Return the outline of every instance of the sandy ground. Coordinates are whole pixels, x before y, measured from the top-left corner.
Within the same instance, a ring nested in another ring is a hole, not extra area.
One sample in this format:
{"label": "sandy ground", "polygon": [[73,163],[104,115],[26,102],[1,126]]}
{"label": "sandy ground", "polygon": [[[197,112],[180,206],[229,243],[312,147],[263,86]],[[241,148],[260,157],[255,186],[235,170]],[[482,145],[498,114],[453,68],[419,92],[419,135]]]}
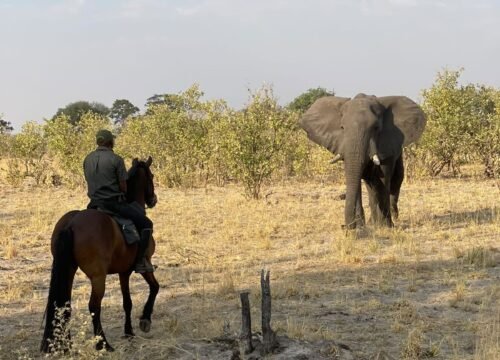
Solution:
{"label": "sandy ground", "polygon": [[[155,223],[157,277],[161,285],[153,317],[152,331],[147,334],[140,333],[137,322],[147,295],[147,286],[139,275],[132,275],[133,318],[138,337],[131,342],[123,338],[123,313],[117,275],[109,276],[103,307],[103,325],[109,341],[117,350],[112,354],[99,354],[92,350],[90,320],[87,310],[89,283],[81,271],[77,273],[73,293],[74,358],[127,358],[132,359],[207,358],[199,347],[216,337],[238,335],[240,325],[239,289],[250,289],[254,332],[260,329],[260,269],[270,269],[273,298],[273,327],[281,334],[311,344],[333,341],[347,345],[356,359],[392,358],[397,359],[494,359],[500,352],[500,193],[494,182],[474,179],[443,179],[404,184],[400,202],[400,216],[395,229],[377,229],[370,227],[358,238],[341,230],[344,203],[339,198],[344,186],[318,183],[295,183],[267,188],[261,201],[246,201],[237,187],[186,190],[158,189],[159,205],[149,213]],[[26,187],[16,190],[0,184],[0,359],[37,358],[51,263],[48,238],[57,219],[68,210],[85,207],[86,199],[83,190]]]}

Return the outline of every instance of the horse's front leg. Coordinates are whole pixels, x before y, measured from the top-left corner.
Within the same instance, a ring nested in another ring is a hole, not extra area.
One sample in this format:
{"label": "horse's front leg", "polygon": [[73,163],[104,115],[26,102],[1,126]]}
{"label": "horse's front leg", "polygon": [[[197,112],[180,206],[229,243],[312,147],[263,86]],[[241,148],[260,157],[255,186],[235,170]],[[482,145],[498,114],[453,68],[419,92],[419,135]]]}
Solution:
{"label": "horse's front leg", "polygon": [[132,306],[132,302],[130,294],[129,282],[131,272],[125,273],[119,273],[120,283],[123,299],[123,308],[125,312],[125,319],[124,332],[126,337],[131,337],[135,336],[132,326],[131,317]]}
{"label": "horse's front leg", "polygon": [[153,273],[151,272],[147,272],[141,274],[148,284],[150,289],[150,293],[148,297],[147,301],[144,307],[143,313],[140,319],[140,329],[144,332],[149,332],[151,327],[151,315],[153,311],[154,303],[159,290],[159,285]]}

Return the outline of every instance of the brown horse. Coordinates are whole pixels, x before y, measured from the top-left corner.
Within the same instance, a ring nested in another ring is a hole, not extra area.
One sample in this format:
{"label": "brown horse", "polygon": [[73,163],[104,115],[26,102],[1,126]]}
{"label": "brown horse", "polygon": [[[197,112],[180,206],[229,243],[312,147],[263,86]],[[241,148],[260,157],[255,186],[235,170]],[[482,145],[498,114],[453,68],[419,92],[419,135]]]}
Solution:
{"label": "brown horse", "polygon": [[[53,231],[51,242],[51,249],[53,257],[52,271],[46,313],[46,322],[40,351],[48,352],[58,349],[67,349],[70,340],[69,331],[64,331],[71,314],[70,306],[72,286],[76,270],[80,268],[90,280],[92,288],[89,303],[89,310],[92,316],[94,335],[101,337],[95,347],[100,350],[104,347],[109,351],[114,351],[106,339],[101,324],[101,302],[104,295],[106,275],[119,273],[125,316],[125,336],[134,336],[131,321],[132,302],[129,287],[129,280],[136,257],[138,245],[127,245],[117,224],[109,215],[97,210],[69,211],[57,222]],[[153,208],[157,200],[154,190],[153,176],[150,170],[151,157],[145,162],[134,159],[127,182],[127,200],[130,204],[135,201],[144,209],[146,205]],[[156,296],[159,290],[159,285],[153,273],[141,274],[149,285],[150,292],[140,320],[141,331],[149,332],[151,324],[151,317]],[[151,257],[156,247],[152,237],[147,256]],[[68,334],[61,339],[61,332]]]}

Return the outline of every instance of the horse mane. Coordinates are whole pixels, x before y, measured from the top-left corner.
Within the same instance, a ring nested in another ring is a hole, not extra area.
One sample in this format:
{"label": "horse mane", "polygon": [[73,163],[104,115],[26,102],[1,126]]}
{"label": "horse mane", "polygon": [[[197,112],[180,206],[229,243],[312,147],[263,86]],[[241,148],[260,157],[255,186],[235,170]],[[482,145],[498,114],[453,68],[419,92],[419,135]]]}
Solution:
{"label": "horse mane", "polygon": [[128,171],[128,179],[129,179],[135,176],[136,173],[139,168],[142,168],[147,169],[146,162],[142,160],[138,160],[134,162],[132,166]]}

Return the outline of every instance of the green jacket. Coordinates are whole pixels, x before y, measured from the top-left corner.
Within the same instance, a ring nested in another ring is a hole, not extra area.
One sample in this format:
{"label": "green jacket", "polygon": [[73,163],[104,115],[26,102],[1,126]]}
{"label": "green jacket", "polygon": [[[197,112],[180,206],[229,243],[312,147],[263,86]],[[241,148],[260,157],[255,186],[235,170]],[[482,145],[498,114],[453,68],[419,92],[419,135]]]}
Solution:
{"label": "green jacket", "polygon": [[127,180],[128,175],[125,166],[124,161],[120,156],[115,154],[112,149],[105,147],[99,146],[96,150],[87,155],[83,163],[84,173],[88,188],[88,197],[93,201],[124,198],[124,194],[120,191],[119,182]]}

